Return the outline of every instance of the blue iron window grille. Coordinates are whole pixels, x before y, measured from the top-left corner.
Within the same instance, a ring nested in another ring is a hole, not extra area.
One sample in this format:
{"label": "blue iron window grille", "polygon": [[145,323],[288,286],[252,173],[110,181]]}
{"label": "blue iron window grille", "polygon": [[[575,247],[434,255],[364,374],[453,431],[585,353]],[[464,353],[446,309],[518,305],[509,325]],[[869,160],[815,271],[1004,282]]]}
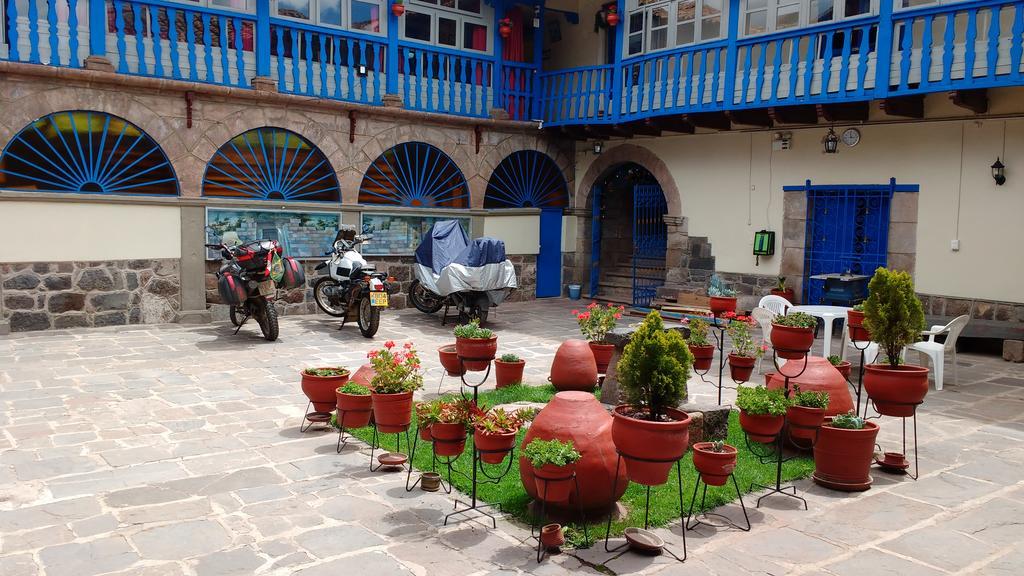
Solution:
{"label": "blue iron window grille", "polygon": [[210,196],[267,200],[283,200],[339,202],[341,197],[339,185],[334,170],[323,152],[304,137],[285,129],[266,127],[247,131],[231,139],[214,154],[207,167],[203,182],[203,196]]}
{"label": "blue iron window grille", "polygon": [[147,195],[177,195],[180,189],[173,168],[159,145],[137,126],[123,119],[103,112],[87,111],[64,111],[47,115],[26,126],[10,141],[0,157],[0,189],[53,192]]}
{"label": "blue iron window grille", "polygon": [[555,207],[564,207],[568,205],[567,185],[558,166],[548,155],[532,150],[516,151],[506,157],[495,169],[489,180],[484,201],[484,208]]}
{"label": "blue iron window grille", "polygon": [[461,170],[446,154],[436,147],[422,142],[409,142],[396,145],[382,153],[369,167],[360,185],[359,202],[365,204],[436,208],[469,208],[468,186]]}

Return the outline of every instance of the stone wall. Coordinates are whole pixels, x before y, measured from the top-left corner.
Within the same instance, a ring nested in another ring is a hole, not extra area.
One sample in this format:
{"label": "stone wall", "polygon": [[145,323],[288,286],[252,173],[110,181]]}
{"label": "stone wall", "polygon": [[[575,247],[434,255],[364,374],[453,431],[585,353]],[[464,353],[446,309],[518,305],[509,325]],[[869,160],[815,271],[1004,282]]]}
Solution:
{"label": "stone wall", "polygon": [[175,259],[155,259],[94,262],[20,263],[0,264],[0,278],[3,288],[4,319],[10,322],[11,331],[17,332],[65,328],[175,322],[180,307],[179,261]]}
{"label": "stone wall", "polygon": [[977,299],[925,294],[918,294],[924,306],[925,313],[930,316],[946,318],[953,318],[963,315],[968,315],[974,320],[988,320],[1011,323],[1019,328],[1024,328],[1024,304]]}

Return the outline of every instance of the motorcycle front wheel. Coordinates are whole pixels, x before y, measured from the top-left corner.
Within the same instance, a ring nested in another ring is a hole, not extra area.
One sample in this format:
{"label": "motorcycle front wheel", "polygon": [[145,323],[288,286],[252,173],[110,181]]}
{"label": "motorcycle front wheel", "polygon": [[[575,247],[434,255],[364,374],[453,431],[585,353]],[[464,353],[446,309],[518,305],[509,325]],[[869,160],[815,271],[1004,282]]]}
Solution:
{"label": "motorcycle front wheel", "polygon": [[345,316],[345,308],[337,309],[331,303],[330,297],[324,293],[324,289],[330,287],[337,287],[341,284],[336,280],[330,277],[325,276],[318,279],[314,285],[313,289],[314,293],[314,299],[318,307],[327,314],[333,317],[341,317]]}
{"label": "motorcycle front wheel", "polygon": [[409,298],[417,309],[423,313],[432,314],[440,310],[444,304],[444,298],[432,292],[415,279],[410,285],[409,290]]}
{"label": "motorcycle front wheel", "polygon": [[279,332],[278,314],[276,308],[272,302],[260,297],[253,303],[254,309],[254,315],[259,325],[264,337],[267,341],[274,341],[278,338]]}
{"label": "motorcycle front wheel", "polygon": [[363,296],[359,303],[358,314],[358,323],[361,333],[364,337],[371,338],[375,335],[379,328],[380,314],[380,308],[371,306],[369,296]]}

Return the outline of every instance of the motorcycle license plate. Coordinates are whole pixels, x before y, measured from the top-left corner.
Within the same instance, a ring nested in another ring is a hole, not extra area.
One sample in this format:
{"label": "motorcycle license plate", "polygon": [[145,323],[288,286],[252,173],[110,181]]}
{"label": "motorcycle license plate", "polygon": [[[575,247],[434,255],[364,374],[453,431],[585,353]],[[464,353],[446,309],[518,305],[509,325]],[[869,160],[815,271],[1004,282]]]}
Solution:
{"label": "motorcycle license plate", "polygon": [[388,292],[370,292],[370,302],[371,306],[376,307],[388,307]]}
{"label": "motorcycle license plate", "polygon": [[260,281],[258,287],[259,293],[264,296],[270,296],[274,295],[276,289],[275,284],[273,280]]}

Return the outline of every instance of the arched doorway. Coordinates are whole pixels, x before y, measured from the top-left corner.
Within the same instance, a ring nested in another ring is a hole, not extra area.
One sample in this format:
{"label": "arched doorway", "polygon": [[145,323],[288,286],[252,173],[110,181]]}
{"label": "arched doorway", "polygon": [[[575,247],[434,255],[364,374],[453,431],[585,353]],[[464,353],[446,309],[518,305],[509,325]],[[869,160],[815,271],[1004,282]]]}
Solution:
{"label": "arched doorway", "polygon": [[609,168],[593,185],[589,199],[592,218],[591,269],[590,296],[647,307],[654,298],[658,287],[665,283],[668,230],[664,218],[668,213],[668,203],[660,185],[652,173],[637,163],[625,162]]}

